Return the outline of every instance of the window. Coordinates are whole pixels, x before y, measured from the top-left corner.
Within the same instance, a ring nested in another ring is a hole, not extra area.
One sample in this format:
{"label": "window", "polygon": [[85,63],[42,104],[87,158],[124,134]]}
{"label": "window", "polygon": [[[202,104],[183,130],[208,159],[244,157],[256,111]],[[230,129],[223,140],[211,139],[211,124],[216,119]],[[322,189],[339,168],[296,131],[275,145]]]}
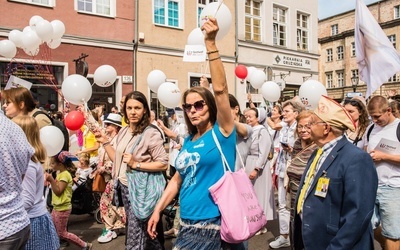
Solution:
{"label": "window", "polygon": [[181,24],[180,23],[180,16],[181,0],[153,0],[154,6],[154,23],[156,24],[163,25],[171,27],[175,27],[179,28]]}
{"label": "window", "polygon": [[400,80],[399,76],[396,74],[394,75],[390,78],[389,77],[388,82],[396,82]]}
{"label": "window", "polygon": [[388,38],[393,45],[395,49],[396,47],[396,35],[389,35]]}
{"label": "window", "polygon": [[282,46],[286,46],[286,10],[282,8],[274,6],[273,9],[273,44],[276,45]]}
{"label": "window", "polygon": [[355,42],[352,42],[351,45],[351,56],[354,57],[356,56]]}
{"label": "window", "polygon": [[333,53],[332,49],[328,49],[326,50],[327,54],[327,62],[329,62],[333,61]]}
{"label": "window", "polygon": [[335,86],[334,87],[333,82],[332,73],[326,73],[326,84],[327,88],[334,88]]}
{"label": "window", "polygon": [[201,23],[200,19],[200,15],[202,11],[205,7],[208,4],[213,2],[217,2],[219,0],[198,0],[198,27],[200,27]]}
{"label": "window", "polygon": [[351,70],[351,78],[355,77],[359,77],[359,73],[358,69],[354,69],[356,70]]}
{"label": "window", "polygon": [[337,77],[338,87],[343,87],[344,85],[344,75],[343,71],[339,71],[338,73],[337,71]]}
{"label": "window", "polygon": [[337,46],[337,59],[339,60],[343,60],[344,56],[344,48],[343,46],[339,46],[338,48]]}
{"label": "window", "polygon": [[394,8],[394,19],[396,19],[400,18],[400,5],[396,6]]}
{"label": "window", "polygon": [[331,26],[331,35],[334,36],[332,35],[337,35],[338,33],[338,24],[335,24]]}
{"label": "window", "polygon": [[261,42],[261,18],[260,11],[261,3],[257,1],[250,0],[246,0],[245,7],[245,39],[247,40],[251,40],[259,42]]}
{"label": "window", "polygon": [[9,1],[17,2],[21,2],[30,4],[43,6],[54,7],[55,5],[55,0],[11,0]]}
{"label": "window", "polygon": [[302,50],[308,50],[308,30],[309,24],[308,26],[309,19],[309,15],[306,15],[301,13],[297,13],[297,49]]}
{"label": "window", "polygon": [[107,16],[115,17],[116,15],[116,0],[77,0],[77,11],[92,14]]}

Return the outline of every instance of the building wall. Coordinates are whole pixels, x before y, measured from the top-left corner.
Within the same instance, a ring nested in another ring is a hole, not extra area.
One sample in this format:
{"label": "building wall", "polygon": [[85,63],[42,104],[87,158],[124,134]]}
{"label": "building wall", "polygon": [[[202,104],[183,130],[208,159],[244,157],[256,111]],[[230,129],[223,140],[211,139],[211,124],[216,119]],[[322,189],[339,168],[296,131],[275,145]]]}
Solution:
{"label": "building wall", "polygon": [[[238,0],[238,63],[248,66],[253,66],[259,69],[265,69],[269,66],[272,70],[272,80],[278,83],[286,86],[282,93],[281,98],[290,98],[298,94],[298,90],[302,82],[308,79],[318,79],[318,46],[317,37],[318,17],[317,13],[318,9],[318,4],[316,0],[296,1],[289,1],[281,0],[275,1],[267,0],[261,1],[262,33],[262,38],[261,42],[255,42],[250,40],[246,40],[245,33],[245,0]],[[287,43],[284,47],[273,44],[273,6],[278,6],[286,9],[287,13],[286,31],[287,37]],[[309,16],[308,25],[308,50],[305,51],[297,49],[297,13],[299,12]],[[283,56],[293,57],[310,62],[310,67],[296,67],[283,65],[279,65],[276,60],[276,55]],[[248,92],[248,86],[237,81],[240,102],[243,106],[246,101],[246,95],[239,94]],[[261,94],[254,93],[252,99],[262,100]]]}
{"label": "building wall", "polygon": [[[83,54],[89,55],[85,59],[89,66],[89,77],[93,77],[94,72],[99,66],[107,64],[112,66],[116,69],[119,81],[122,81],[123,76],[132,76],[133,64],[132,53],[133,49],[134,29],[134,1],[116,1],[116,17],[108,17],[83,13],[75,10],[75,1],[56,1],[55,7],[46,7],[18,2],[5,0],[0,0],[1,9],[6,10],[0,16],[0,40],[4,39],[8,39],[8,34],[12,29],[17,29],[22,31],[24,27],[29,25],[30,18],[34,15],[38,15],[49,21],[56,20],[60,20],[65,24],[66,31],[62,39],[62,44],[54,50],[46,49],[42,45],[39,53],[36,57],[31,57],[27,55],[19,48],[15,60],[20,60],[24,62],[34,61],[46,63],[59,62],[66,65],[66,73],[63,78],[75,73],[75,62],[72,61]],[[117,105],[122,95],[132,90],[132,83],[128,81],[127,85],[119,82],[114,100]],[[0,58],[3,62],[6,59]]]}
{"label": "building wall", "polygon": [[[347,12],[318,21],[318,36],[320,48],[319,75],[320,81],[328,87],[326,83],[327,81],[326,73],[332,72],[334,88],[328,88],[328,94],[334,98],[340,100],[347,96],[345,95],[353,90],[351,79],[352,75],[352,70],[357,70],[358,68],[356,61],[356,57],[352,55],[352,44],[354,40],[355,14],[355,9]],[[400,19],[394,19],[394,7],[400,4],[398,0],[386,0],[367,6],[372,14],[379,23],[387,35],[396,35],[397,42],[400,38]],[[394,81],[386,83],[373,94],[385,95],[386,91],[393,89],[398,89],[399,85],[398,77]],[[344,71],[344,87],[338,87],[337,71]],[[337,54],[336,50],[338,46],[344,46],[344,60],[337,60]],[[366,91],[366,86],[364,82],[360,81],[357,86],[356,91],[365,95]],[[327,62],[327,49],[333,49],[333,62]],[[338,34],[331,37],[331,26],[336,24],[338,25]],[[399,50],[399,42],[396,43],[396,49]]]}
{"label": "building wall", "polygon": [[[152,1],[139,1],[138,18],[139,22],[138,27],[138,33],[144,34],[144,39],[139,41],[137,49],[137,84],[136,88],[150,97],[150,90],[147,84],[147,77],[150,72],[155,69],[163,71],[166,75],[168,80],[176,82],[182,94],[189,86],[189,77],[205,75],[210,76],[210,70],[207,62],[183,62],[184,51],[188,36],[192,30],[198,27],[197,20],[198,15],[197,12],[197,1],[182,1],[183,6],[182,19],[183,25],[179,28],[174,28],[155,24],[153,17],[154,9],[153,11]],[[234,1],[224,1],[232,15],[232,23],[228,34],[222,39],[217,41],[217,45],[223,61],[227,76],[229,92],[235,94],[234,67],[235,43],[235,25],[234,18],[235,10]]]}

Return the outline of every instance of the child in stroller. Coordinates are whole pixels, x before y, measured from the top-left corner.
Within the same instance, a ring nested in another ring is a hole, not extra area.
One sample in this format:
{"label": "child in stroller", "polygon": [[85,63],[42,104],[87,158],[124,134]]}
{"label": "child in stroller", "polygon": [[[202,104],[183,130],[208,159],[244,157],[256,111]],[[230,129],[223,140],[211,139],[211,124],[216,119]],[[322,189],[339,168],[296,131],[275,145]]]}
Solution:
{"label": "child in stroller", "polygon": [[81,185],[86,181],[93,170],[89,165],[90,161],[90,155],[87,153],[81,153],[79,156],[79,166],[75,174],[75,177],[73,178],[74,184],[72,187],[72,190],[75,191],[79,185]]}

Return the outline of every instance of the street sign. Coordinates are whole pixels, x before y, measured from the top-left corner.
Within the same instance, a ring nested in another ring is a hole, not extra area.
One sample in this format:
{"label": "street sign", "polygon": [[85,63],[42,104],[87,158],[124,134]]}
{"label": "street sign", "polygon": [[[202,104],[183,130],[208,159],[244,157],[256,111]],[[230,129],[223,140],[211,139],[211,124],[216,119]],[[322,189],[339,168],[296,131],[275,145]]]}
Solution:
{"label": "street sign", "polygon": [[357,96],[363,97],[362,96],[364,95],[360,92],[350,92],[346,94],[346,97],[351,98]]}

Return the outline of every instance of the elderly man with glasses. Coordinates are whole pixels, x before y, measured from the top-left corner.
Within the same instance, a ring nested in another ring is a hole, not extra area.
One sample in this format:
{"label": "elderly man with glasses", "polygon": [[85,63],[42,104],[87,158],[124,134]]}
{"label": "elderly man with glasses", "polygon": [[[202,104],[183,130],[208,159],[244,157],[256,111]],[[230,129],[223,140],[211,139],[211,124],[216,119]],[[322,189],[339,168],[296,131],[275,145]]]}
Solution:
{"label": "elderly man with glasses", "polygon": [[372,227],[370,221],[372,215],[377,187],[377,174],[371,158],[367,153],[358,148],[348,141],[344,134],[347,129],[355,130],[355,124],[345,109],[329,97],[322,96],[317,107],[312,115],[309,123],[311,138],[318,146],[318,150],[311,155],[301,180],[295,202],[295,213],[293,233],[293,249],[374,249]]}

